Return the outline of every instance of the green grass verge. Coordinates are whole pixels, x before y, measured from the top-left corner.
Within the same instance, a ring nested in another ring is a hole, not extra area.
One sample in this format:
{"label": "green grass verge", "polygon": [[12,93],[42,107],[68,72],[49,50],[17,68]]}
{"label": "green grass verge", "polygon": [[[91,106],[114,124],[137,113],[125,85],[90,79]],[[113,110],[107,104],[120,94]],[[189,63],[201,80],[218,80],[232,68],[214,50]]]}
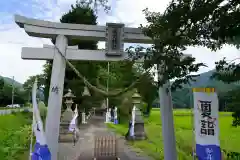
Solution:
{"label": "green grass verge", "polygon": [[[142,141],[136,141],[130,144],[135,148],[139,148],[146,154],[152,157],[157,160],[163,160],[163,147],[162,128],[159,111],[153,110],[150,117],[145,120],[145,130],[149,139]],[[178,110],[174,112],[174,116],[175,130],[176,140],[178,155],[178,159],[183,160],[190,160],[192,159],[191,155],[192,151],[193,141],[192,120],[191,111],[187,110]],[[240,138],[240,128],[235,128],[231,126],[232,120],[232,116],[226,116],[225,117],[226,113],[220,113],[220,140],[221,148],[233,152],[240,152],[240,146],[239,148]],[[125,124],[113,125],[115,124],[108,124],[108,127],[113,128],[115,132],[123,136],[127,133],[127,125]],[[231,115],[231,113],[228,114]]]}
{"label": "green grass verge", "polygon": [[0,116],[0,159],[3,160],[25,160],[28,158],[24,155],[28,155],[27,153],[29,148],[31,128],[31,113],[27,113],[23,112],[21,113],[17,113],[8,115]]}
{"label": "green grass verge", "polygon": [[0,107],[0,110],[17,110],[29,108],[30,107],[24,107],[16,108],[12,108]]}

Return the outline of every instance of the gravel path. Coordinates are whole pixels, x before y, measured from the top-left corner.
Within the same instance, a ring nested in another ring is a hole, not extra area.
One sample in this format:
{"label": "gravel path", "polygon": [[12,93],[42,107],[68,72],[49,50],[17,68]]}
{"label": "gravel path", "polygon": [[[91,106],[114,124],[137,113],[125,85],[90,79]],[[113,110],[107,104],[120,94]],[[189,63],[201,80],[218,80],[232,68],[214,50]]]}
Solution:
{"label": "gravel path", "polygon": [[[92,160],[93,158],[94,138],[94,136],[105,135],[113,135],[114,133],[108,130],[105,125],[104,122],[104,118],[102,117],[92,117],[91,121],[86,125],[80,126],[80,137],[78,143],[74,147],[72,143],[60,143],[59,146],[59,160]],[[122,160],[153,160],[152,158],[148,157],[144,157],[140,156],[130,149],[130,147],[125,144],[125,140],[121,138],[118,139],[119,149],[119,158]]]}

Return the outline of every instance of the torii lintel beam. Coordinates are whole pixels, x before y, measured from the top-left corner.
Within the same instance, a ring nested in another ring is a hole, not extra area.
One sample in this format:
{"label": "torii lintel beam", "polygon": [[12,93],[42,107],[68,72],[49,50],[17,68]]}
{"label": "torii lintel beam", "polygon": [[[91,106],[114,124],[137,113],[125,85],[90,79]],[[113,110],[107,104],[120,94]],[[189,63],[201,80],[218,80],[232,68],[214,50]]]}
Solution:
{"label": "torii lintel beam", "polygon": [[[84,61],[121,61],[128,60],[128,56],[127,53],[122,53],[121,56],[105,56],[105,51],[103,50],[80,50],[68,47],[66,51],[66,59],[75,61],[79,60]],[[21,58],[23,59],[34,60],[53,60],[55,52],[58,52],[56,48],[52,47],[48,47],[44,46],[44,48],[37,48],[23,47],[22,50]],[[143,62],[143,61],[144,60],[140,61]]]}
{"label": "torii lintel beam", "polygon": [[[103,50],[80,50],[76,47],[78,46],[68,46],[66,52],[66,59],[75,61],[79,60],[84,61],[128,61],[130,60],[128,54],[129,53],[124,52],[120,55],[122,56],[105,56],[105,51]],[[25,47],[22,48],[22,52],[21,57],[22,59],[31,60],[53,60],[55,52],[58,52],[56,48],[54,46],[50,45],[43,45],[43,48],[39,48]],[[135,62],[139,63],[143,63],[144,61],[143,57]],[[191,56],[190,54],[186,54],[181,58],[183,59]]]}
{"label": "torii lintel beam", "polygon": [[[105,41],[106,39],[106,31],[107,27],[105,26],[89,25],[78,24],[60,23],[41,20],[33,19],[18,15],[15,15],[15,22],[22,28],[24,28],[26,33],[31,36],[45,38],[54,38],[58,35],[64,35],[71,39],[71,38],[75,38],[83,40],[88,40]],[[134,43],[151,44],[152,40],[148,37],[143,34],[140,28],[134,28],[124,27],[124,42],[129,43]]]}

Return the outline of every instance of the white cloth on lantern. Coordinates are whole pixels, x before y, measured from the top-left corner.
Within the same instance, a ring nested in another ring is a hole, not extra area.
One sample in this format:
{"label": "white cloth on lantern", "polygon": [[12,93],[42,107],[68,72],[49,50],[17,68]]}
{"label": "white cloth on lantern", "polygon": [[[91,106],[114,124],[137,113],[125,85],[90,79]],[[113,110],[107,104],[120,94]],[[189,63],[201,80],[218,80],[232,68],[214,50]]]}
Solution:
{"label": "white cloth on lantern", "polygon": [[77,106],[74,111],[74,115],[69,125],[69,131],[73,132],[73,131],[77,129],[77,121],[78,113]]}
{"label": "white cloth on lantern", "polygon": [[132,121],[130,131],[130,136],[134,137],[132,136],[134,136],[134,131],[135,119],[135,115],[136,109],[135,104],[132,110]]}

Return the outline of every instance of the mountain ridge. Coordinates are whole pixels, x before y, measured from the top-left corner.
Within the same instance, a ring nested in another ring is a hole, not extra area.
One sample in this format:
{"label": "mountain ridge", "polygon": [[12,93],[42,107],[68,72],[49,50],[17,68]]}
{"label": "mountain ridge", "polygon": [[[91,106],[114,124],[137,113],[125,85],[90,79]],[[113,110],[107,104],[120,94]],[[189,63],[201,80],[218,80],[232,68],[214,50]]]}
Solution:
{"label": "mountain ridge", "polygon": [[215,71],[216,70],[210,70],[210,71],[199,74],[198,78],[197,76],[195,81],[190,82],[190,84],[185,84],[182,89],[177,89],[176,91],[172,92],[172,96],[173,102],[175,108],[188,108],[191,106],[192,94],[192,88],[199,87],[206,87],[215,88],[218,94],[230,91],[230,90],[234,90],[236,88],[240,86],[240,84],[236,83],[232,83],[228,84],[218,80],[214,79],[211,78],[211,77]]}
{"label": "mountain ridge", "polygon": [[15,87],[19,88],[23,88],[23,84],[17,81],[12,79],[13,78],[5,77],[0,75],[0,79],[3,79],[5,81],[3,82],[9,85],[10,85],[14,84],[15,86]]}

